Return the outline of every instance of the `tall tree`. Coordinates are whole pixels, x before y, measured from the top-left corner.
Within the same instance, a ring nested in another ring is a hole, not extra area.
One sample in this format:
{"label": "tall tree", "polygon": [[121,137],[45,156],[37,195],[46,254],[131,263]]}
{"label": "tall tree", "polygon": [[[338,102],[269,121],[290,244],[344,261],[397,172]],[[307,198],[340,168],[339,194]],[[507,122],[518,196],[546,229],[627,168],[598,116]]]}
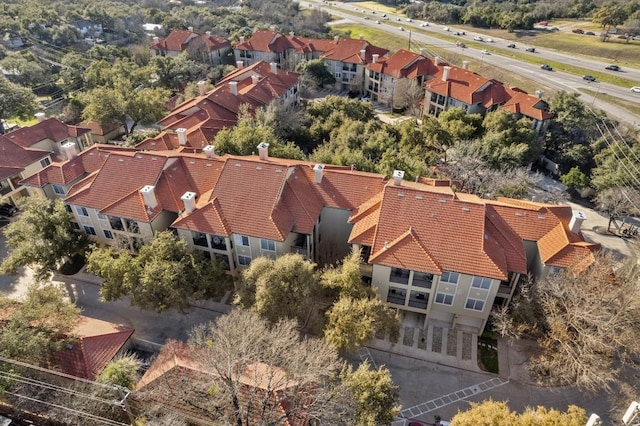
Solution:
{"label": "tall tree", "polygon": [[571,426],[583,426],[587,420],[585,410],[579,407],[572,405],[569,406],[566,412],[561,412],[555,409],[548,409],[540,405],[534,409],[529,407],[521,414],[511,411],[505,402],[498,402],[490,399],[480,403],[471,403],[471,409],[458,412],[451,420],[451,426],[491,426],[495,425],[526,426],[532,425],[541,426],[552,426],[556,425]]}
{"label": "tall tree", "polygon": [[[564,385],[575,385],[584,390],[595,392],[611,391],[613,385],[623,383],[633,375],[628,372],[633,370],[637,375],[638,367],[634,361],[640,354],[640,343],[635,332],[640,324],[640,288],[637,284],[640,268],[635,260],[628,261],[623,267],[618,267],[610,257],[599,254],[594,264],[579,271],[571,270],[537,281],[515,298],[510,307],[497,312],[494,318],[494,322],[503,335],[520,336],[524,334],[535,336],[540,344],[540,353],[531,358],[530,371],[540,381]],[[621,375],[621,368],[632,369]]]}
{"label": "tall tree", "polygon": [[4,120],[16,116],[23,118],[33,114],[37,108],[35,96],[30,89],[24,87],[9,81],[4,76],[0,76],[0,134],[5,134]]}
{"label": "tall tree", "polygon": [[94,246],[87,258],[87,270],[105,279],[101,286],[100,294],[103,300],[110,301],[126,296],[130,296],[132,305],[158,312],[173,308],[183,311],[187,309],[192,301],[216,296],[225,290],[226,276],[222,265],[217,262],[207,260],[198,252],[188,252],[186,243],[178,239],[169,231],[156,233],[151,243],[142,247],[136,257],[127,251]]}
{"label": "tall tree", "polygon": [[33,283],[28,289],[23,302],[18,303],[5,297],[0,297],[0,308],[5,313],[0,330],[0,355],[9,358],[38,364],[50,361],[54,352],[65,347],[68,342],[73,340],[72,331],[79,320],[80,309],[65,299],[63,293],[52,285],[39,286]]}
{"label": "tall tree", "polygon": [[600,24],[603,31],[601,34],[601,41],[606,42],[609,37],[609,30],[618,26],[624,23],[628,16],[627,11],[622,5],[616,2],[610,1],[596,10],[592,16],[592,22]]}
{"label": "tall tree", "polygon": [[315,264],[306,260],[299,254],[289,253],[278,257],[274,260],[266,257],[260,257],[253,260],[248,268],[242,271],[240,285],[237,292],[236,302],[240,307],[252,309],[262,317],[274,323],[282,319],[297,319],[302,323],[309,313],[312,294],[317,287],[317,278],[315,272]]}
{"label": "tall tree", "polygon": [[[191,333],[189,343],[192,355],[204,369],[212,374],[198,376],[197,381],[205,381],[206,388],[210,390],[206,403],[212,419],[242,426],[253,424],[281,424],[287,415],[292,419],[306,419],[324,424],[340,424],[354,420],[352,405],[334,378],[340,371],[342,364],[335,349],[321,339],[301,338],[297,330],[297,322],[289,320],[271,324],[256,313],[236,308],[230,314],[220,317],[214,322],[196,327]],[[285,413],[280,409],[282,403],[285,408]],[[198,386],[195,382],[188,386]]]}
{"label": "tall tree", "polygon": [[28,199],[23,212],[17,220],[7,226],[4,230],[9,250],[8,254],[0,265],[0,272],[14,274],[22,267],[29,266],[33,268],[36,280],[44,280],[57,270],[61,261],[74,255],[83,252],[88,242],[86,235],[73,227],[73,217],[60,199],[51,200],[41,197],[35,196]]}
{"label": "tall tree", "polygon": [[384,365],[373,371],[365,360],[355,371],[350,365],[343,368],[341,375],[342,383],[352,394],[357,405],[356,412],[357,420],[355,424],[359,426],[370,426],[387,425],[393,422],[400,410],[398,403],[399,397],[399,388],[394,384],[389,371]]}

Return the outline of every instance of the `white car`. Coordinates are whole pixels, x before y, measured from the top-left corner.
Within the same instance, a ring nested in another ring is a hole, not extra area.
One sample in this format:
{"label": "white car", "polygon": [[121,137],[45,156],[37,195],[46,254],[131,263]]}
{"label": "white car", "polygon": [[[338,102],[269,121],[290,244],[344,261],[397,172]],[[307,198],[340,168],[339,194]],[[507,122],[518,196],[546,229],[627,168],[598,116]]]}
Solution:
{"label": "white car", "polygon": [[489,55],[491,54],[488,50],[484,49],[486,50],[482,50],[481,53],[484,55]]}
{"label": "white car", "polygon": [[405,30],[401,25],[398,29],[401,31],[405,31]]}
{"label": "white car", "polygon": [[486,41],[487,42],[492,43],[495,41],[491,38],[487,38]]}
{"label": "white car", "polygon": [[443,30],[448,32],[449,31],[450,31],[449,27],[444,27]]}
{"label": "white car", "polygon": [[629,89],[633,92],[638,93],[640,93],[640,86],[634,86]]}
{"label": "white car", "polygon": [[429,24],[425,22],[426,23],[422,23],[421,22],[420,27],[428,27],[429,25]]}
{"label": "white car", "polygon": [[473,40],[478,41],[484,41],[484,39],[480,36],[475,36],[473,39]]}
{"label": "white car", "polygon": [[406,21],[407,22],[412,22],[412,19],[411,18],[407,18]]}

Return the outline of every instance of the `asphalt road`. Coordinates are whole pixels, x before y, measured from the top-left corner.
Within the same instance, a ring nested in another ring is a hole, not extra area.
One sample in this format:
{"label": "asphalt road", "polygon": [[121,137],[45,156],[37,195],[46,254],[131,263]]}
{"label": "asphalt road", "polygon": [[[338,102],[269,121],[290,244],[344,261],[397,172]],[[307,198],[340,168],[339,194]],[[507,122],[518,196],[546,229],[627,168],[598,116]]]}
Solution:
{"label": "asphalt road", "polygon": [[[581,88],[586,88],[597,92],[617,97],[626,102],[640,104],[640,93],[632,93],[629,89],[606,83],[584,81],[582,77],[561,72],[541,70],[538,65],[527,63],[499,53],[502,46],[508,55],[507,41],[494,38],[494,42],[483,46],[491,54],[482,54],[483,49],[467,48],[459,48],[453,43],[413,31],[418,29],[428,32],[444,32],[444,26],[434,24],[427,27],[419,27],[420,21],[407,22],[404,18],[397,22],[398,16],[389,16],[390,20],[381,20],[379,25],[376,21],[381,15],[368,15],[369,19],[364,19],[360,11],[356,12],[353,5],[334,2],[330,9],[325,10],[337,17],[348,19],[353,22],[409,38],[409,30],[411,30],[411,40],[419,44],[436,46],[461,55],[470,57],[537,81],[555,89],[573,92]],[[585,59],[543,49],[541,52],[536,47],[536,52],[530,54],[540,58],[544,58],[597,71],[614,73],[616,72],[603,70],[608,63]],[[617,119],[640,126],[640,116],[633,114],[619,106],[582,94],[586,104],[594,108],[601,109]],[[627,78],[637,80],[640,86],[640,70],[628,68],[621,73]],[[484,38],[488,36],[478,33],[466,32],[465,36],[460,37],[460,41],[471,40],[478,34]],[[302,2],[322,8],[322,2],[315,0]],[[522,50],[529,46],[519,44],[518,49]],[[452,26],[447,35],[452,35],[455,30]]]}

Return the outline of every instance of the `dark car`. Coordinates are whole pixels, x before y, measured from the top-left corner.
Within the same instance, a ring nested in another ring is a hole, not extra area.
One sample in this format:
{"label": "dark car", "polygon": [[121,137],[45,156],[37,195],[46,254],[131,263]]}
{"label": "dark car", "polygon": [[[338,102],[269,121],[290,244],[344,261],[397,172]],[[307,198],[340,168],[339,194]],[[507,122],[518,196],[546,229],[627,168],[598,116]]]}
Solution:
{"label": "dark car", "polygon": [[617,65],[609,65],[605,67],[605,69],[615,71],[620,71],[620,67]]}
{"label": "dark car", "polygon": [[531,47],[524,49],[528,52],[535,52],[535,48]]}
{"label": "dark car", "polygon": [[14,216],[18,211],[18,209],[14,206],[10,204],[1,204],[0,207],[0,216]]}
{"label": "dark car", "polygon": [[575,29],[571,31],[574,33],[579,34],[584,34],[584,30],[580,29]]}
{"label": "dark car", "polygon": [[593,35],[591,36],[595,35],[595,33],[591,31],[588,31],[583,34],[588,35]]}
{"label": "dark car", "polygon": [[506,46],[509,48],[516,48],[516,44],[515,43],[511,43]]}
{"label": "dark car", "polygon": [[584,75],[582,78],[587,81],[594,82],[592,81],[596,81],[596,78],[594,76],[588,75]]}
{"label": "dark car", "polygon": [[553,69],[550,65],[546,64],[542,64],[544,65],[541,65],[541,69],[548,71],[552,71]]}

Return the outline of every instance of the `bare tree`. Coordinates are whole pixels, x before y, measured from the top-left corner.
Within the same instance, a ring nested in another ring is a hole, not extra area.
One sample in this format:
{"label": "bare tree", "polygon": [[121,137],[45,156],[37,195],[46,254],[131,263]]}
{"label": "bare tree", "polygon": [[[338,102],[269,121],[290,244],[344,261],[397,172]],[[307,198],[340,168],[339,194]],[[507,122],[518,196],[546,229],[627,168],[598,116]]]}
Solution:
{"label": "bare tree", "polygon": [[395,89],[392,107],[407,108],[407,112],[412,115],[419,115],[420,100],[424,97],[424,90],[418,83],[416,79],[401,78],[397,81]]}
{"label": "bare tree", "polygon": [[[600,392],[604,391],[611,392],[613,386],[631,380],[638,372],[637,360],[640,355],[640,341],[637,337],[637,331],[640,326],[640,287],[638,283],[640,267],[635,258],[616,270],[614,260],[606,254],[598,254],[595,263],[577,273],[570,270],[532,283],[529,289],[516,297],[507,317],[504,311],[493,319],[503,335],[521,335],[525,333],[536,337],[540,346],[540,352],[530,360],[530,372],[542,382],[564,385],[576,385],[586,391]],[[619,374],[624,368],[625,374]]]}

